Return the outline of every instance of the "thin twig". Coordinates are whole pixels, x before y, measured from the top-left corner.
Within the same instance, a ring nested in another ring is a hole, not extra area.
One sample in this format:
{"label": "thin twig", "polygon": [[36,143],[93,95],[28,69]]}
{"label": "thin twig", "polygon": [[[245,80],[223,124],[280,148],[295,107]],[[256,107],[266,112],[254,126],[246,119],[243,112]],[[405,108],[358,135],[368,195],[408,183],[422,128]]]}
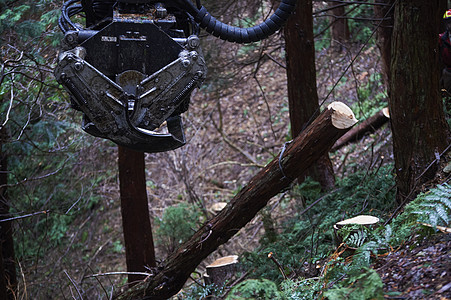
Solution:
{"label": "thin twig", "polygon": [[153,274],[144,272],[123,272],[119,271],[117,272],[112,272],[93,274],[84,276],[84,278],[82,279],[89,278],[103,276],[122,275],[141,275],[149,277],[154,275]]}
{"label": "thin twig", "polygon": [[75,282],[73,280],[69,275],[65,269],[64,271],[63,271],[68,278],[69,279],[76,290],[80,298],[80,300],[84,299],[83,298],[80,291],[77,286]]}
{"label": "thin twig", "polygon": [[3,219],[0,220],[0,223],[3,222],[11,221],[21,219],[30,217],[42,214],[46,214],[49,213],[49,210],[45,210],[43,211],[37,212],[25,215]]}
{"label": "thin twig", "polygon": [[276,265],[283,276],[286,281],[287,279],[287,277],[281,265],[276,259],[273,254],[273,252],[271,252],[268,254],[268,258],[272,260]]}
{"label": "thin twig", "polygon": [[[99,279],[100,278],[94,277],[99,284],[103,290],[107,298],[109,299],[110,297],[108,293],[103,285]],[[92,269],[89,265],[88,267],[91,271],[92,273],[93,271]]]}

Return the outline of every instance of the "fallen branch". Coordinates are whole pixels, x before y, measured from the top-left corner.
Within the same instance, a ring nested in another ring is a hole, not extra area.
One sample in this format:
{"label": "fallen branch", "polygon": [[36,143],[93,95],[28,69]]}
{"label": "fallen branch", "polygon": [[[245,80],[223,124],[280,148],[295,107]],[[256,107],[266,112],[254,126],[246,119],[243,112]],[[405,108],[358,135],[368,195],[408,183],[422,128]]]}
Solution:
{"label": "fallen branch", "polygon": [[204,259],[221,245],[225,243],[243,227],[252,220],[259,210],[263,208],[272,197],[276,195],[315,162],[319,158],[330,150],[335,141],[357,122],[351,110],[341,102],[334,102],[322,113],[303,131],[290,143],[286,144],[281,154],[253,177],[250,181],[230,202],[225,208],[209,221],[153,271],[155,275],[139,283],[120,294],[116,295],[116,299],[126,300],[147,299],[167,299],[178,292],[195,269]]}
{"label": "fallen branch", "polygon": [[340,138],[335,143],[331,150],[333,151],[337,150],[342,147],[349,143],[358,141],[368,133],[373,133],[389,121],[389,113],[388,108],[384,108],[358,125],[354,127],[345,134]]}

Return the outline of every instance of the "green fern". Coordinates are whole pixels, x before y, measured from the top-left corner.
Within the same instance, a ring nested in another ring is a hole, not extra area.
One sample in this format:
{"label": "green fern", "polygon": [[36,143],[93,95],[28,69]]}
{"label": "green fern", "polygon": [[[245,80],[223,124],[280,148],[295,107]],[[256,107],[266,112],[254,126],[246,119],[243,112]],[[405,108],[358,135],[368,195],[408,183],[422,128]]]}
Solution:
{"label": "green fern", "polygon": [[411,213],[417,216],[417,222],[422,222],[427,223],[435,227],[440,225],[443,226],[448,226],[450,221],[451,207],[451,186],[445,183],[444,185],[439,185],[435,188],[430,190],[428,193],[419,195],[415,201],[410,204],[412,208],[415,208]]}
{"label": "green fern", "polygon": [[358,247],[362,246],[367,239],[368,235],[364,230],[359,230],[359,231],[351,233],[346,241],[347,244],[352,247]]}

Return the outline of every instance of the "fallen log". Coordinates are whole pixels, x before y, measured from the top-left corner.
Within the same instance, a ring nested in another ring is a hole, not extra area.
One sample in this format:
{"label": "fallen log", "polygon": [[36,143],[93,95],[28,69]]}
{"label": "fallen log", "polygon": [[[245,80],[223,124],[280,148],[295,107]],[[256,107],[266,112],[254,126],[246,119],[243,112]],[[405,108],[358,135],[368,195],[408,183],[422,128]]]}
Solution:
{"label": "fallen log", "polygon": [[285,144],[279,156],[258,172],[242,190],[215,216],[210,220],[155,269],[152,276],[114,297],[121,300],[152,299],[166,299],[177,293],[183,286],[190,275],[201,262],[221,245],[225,243],[243,227],[254,218],[258,211],[264,207],[270,199],[286,187],[316,161],[320,157],[329,151],[335,141],[353,126],[357,122],[352,111],[344,104],[340,102],[334,102],[323,112],[303,131],[292,141]]}
{"label": "fallen log", "polygon": [[372,116],[365,120],[361,123],[354,127],[346,133],[340,138],[336,141],[331,150],[333,151],[337,150],[351,142],[355,142],[359,140],[369,133],[373,133],[389,121],[389,112],[388,108],[384,108]]}

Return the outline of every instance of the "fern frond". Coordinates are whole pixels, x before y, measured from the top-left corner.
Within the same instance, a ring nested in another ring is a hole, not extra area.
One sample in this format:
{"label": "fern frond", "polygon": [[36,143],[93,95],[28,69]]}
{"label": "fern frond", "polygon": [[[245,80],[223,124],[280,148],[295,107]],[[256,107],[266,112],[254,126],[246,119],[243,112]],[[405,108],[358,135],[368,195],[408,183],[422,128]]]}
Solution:
{"label": "fern frond", "polygon": [[446,211],[445,207],[442,205],[438,203],[437,203],[435,207],[435,209],[437,213],[446,225],[450,224],[449,223],[449,215]]}
{"label": "fern frond", "polygon": [[367,236],[368,236],[366,232],[362,230],[350,234],[350,235],[346,241],[349,246],[354,247],[359,247],[363,245],[366,240]]}
{"label": "fern frond", "polygon": [[385,239],[385,243],[388,243],[392,236],[392,229],[390,225],[386,225],[384,237]]}
{"label": "fern frond", "polygon": [[435,212],[428,211],[430,224],[431,225],[434,227],[436,227],[438,222],[438,217],[436,213],[435,215]]}
{"label": "fern frond", "polygon": [[[441,195],[433,194],[435,195],[426,196],[425,199],[426,200],[430,202],[436,201],[434,202],[440,202],[442,203],[450,209],[451,209],[451,201],[448,199],[451,199],[451,196],[449,195]],[[450,192],[451,194],[451,191]]]}

